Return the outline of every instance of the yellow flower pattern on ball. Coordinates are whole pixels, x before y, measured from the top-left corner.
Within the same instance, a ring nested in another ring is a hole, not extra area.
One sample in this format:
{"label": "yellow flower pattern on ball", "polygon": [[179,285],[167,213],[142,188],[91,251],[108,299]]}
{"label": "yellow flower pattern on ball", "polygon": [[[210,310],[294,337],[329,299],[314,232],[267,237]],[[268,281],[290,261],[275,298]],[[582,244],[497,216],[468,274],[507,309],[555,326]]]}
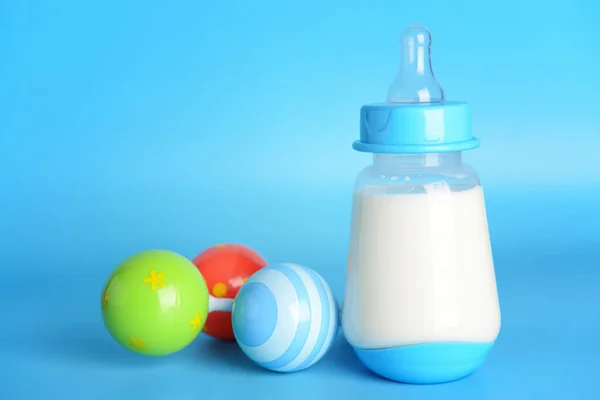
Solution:
{"label": "yellow flower pattern on ball", "polygon": [[140,339],[133,338],[135,337],[130,337],[131,347],[138,350],[143,350],[147,348],[147,346],[144,341],[144,339],[138,338]]}
{"label": "yellow flower pattern on ball", "polygon": [[153,268],[150,272],[150,276],[145,278],[143,282],[146,284],[150,284],[151,286],[151,290],[156,290],[158,286],[163,287],[167,286],[163,280],[163,279],[165,275],[163,272],[157,273]]}
{"label": "yellow flower pattern on ball", "polygon": [[189,322],[192,326],[192,329],[194,333],[198,327],[199,329],[202,325],[202,319],[203,315],[200,313],[196,313],[195,316],[195,318]]}

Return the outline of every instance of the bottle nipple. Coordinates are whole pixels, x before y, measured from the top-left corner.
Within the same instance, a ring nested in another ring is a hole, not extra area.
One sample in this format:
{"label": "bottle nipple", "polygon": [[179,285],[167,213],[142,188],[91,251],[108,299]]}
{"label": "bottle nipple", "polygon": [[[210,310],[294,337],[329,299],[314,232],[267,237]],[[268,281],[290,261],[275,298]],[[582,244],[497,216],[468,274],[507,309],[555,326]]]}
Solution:
{"label": "bottle nipple", "polygon": [[443,102],[445,98],[443,90],[434,75],[431,64],[430,50],[431,40],[431,35],[429,31],[426,27],[419,25],[410,25],[404,31],[401,38],[401,62],[398,74],[389,89],[387,97],[387,101],[391,103],[436,103]]}

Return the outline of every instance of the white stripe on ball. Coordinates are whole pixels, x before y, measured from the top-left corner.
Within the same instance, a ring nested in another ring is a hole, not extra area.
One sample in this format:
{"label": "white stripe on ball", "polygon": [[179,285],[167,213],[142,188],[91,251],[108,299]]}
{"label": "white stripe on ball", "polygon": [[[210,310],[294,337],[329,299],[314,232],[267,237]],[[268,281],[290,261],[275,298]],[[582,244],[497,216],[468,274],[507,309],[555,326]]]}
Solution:
{"label": "white stripe on ball", "polygon": [[327,338],[317,356],[307,367],[307,368],[311,366],[322,358],[324,354],[330,347],[332,341],[333,341],[337,326],[338,322],[338,314],[336,309],[336,305],[334,297],[329,287],[329,286],[319,274],[317,274],[323,285],[327,293],[327,300],[329,305],[330,311],[330,318],[327,336]]}
{"label": "white stripe on ball", "polygon": [[293,270],[300,278],[305,287],[308,294],[308,301],[310,305],[311,315],[311,323],[308,335],[302,349],[295,359],[283,367],[276,369],[277,371],[284,372],[290,371],[296,368],[308,358],[315,346],[321,330],[322,318],[322,302],[327,299],[321,299],[315,283],[311,276],[303,269],[294,264],[282,264]]}

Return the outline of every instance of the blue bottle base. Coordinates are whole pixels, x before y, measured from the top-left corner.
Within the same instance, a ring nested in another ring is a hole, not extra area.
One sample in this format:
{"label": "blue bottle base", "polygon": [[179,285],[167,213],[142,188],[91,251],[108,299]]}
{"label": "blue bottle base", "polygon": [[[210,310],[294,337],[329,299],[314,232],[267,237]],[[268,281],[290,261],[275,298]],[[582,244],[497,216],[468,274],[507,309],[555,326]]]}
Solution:
{"label": "blue bottle base", "polygon": [[476,371],[484,361],[495,343],[474,343],[452,342],[450,343],[436,343],[405,346],[393,348],[369,350],[354,348],[355,353],[364,365],[375,373],[388,379],[400,382],[414,384],[433,384],[451,382],[467,376]]}

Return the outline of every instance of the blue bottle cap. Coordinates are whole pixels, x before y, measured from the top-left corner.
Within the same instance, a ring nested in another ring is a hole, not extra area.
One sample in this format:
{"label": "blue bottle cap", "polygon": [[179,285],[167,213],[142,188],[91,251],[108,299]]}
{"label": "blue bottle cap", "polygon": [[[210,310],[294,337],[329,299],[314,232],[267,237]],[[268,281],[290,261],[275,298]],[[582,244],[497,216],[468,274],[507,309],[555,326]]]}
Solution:
{"label": "blue bottle cap", "polygon": [[353,144],[353,148],[358,151],[377,153],[428,153],[470,150],[479,147],[479,140],[472,136],[470,106],[464,102],[446,101],[443,89],[436,79],[432,69],[430,53],[431,35],[427,28],[417,25],[411,25],[405,29],[402,35],[401,65],[397,76],[389,89],[386,102],[365,105],[361,108],[360,139]]}

